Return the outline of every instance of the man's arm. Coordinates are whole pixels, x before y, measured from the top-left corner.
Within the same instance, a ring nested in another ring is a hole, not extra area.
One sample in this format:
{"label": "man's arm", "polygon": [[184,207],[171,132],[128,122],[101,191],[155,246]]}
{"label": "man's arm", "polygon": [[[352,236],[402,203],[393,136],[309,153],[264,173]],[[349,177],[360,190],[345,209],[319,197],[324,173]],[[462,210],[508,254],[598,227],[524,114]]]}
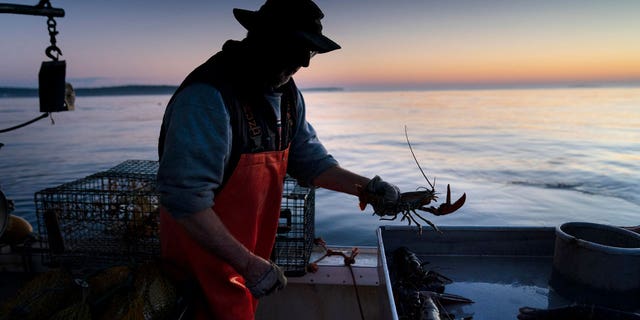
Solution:
{"label": "man's arm", "polygon": [[401,194],[399,188],[394,185],[382,180],[379,176],[375,176],[372,180],[349,171],[338,166],[334,166],[324,171],[313,180],[315,186],[324,188],[357,196],[360,202],[360,209],[363,210],[367,204],[371,204],[375,213],[381,216],[388,214],[397,214],[397,207]]}
{"label": "man's arm", "polygon": [[334,166],[319,174],[313,181],[313,185],[315,186],[324,188],[357,196],[359,195],[356,185],[360,185],[363,189],[371,179],[358,175],[339,166]]}
{"label": "man's arm", "polygon": [[244,277],[247,283],[256,283],[258,280],[271,266],[270,262],[252,253],[236,239],[231,235],[218,216],[210,207],[194,214],[179,218],[177,220],[195,240],[211,252],[230,265],[241,275]]}

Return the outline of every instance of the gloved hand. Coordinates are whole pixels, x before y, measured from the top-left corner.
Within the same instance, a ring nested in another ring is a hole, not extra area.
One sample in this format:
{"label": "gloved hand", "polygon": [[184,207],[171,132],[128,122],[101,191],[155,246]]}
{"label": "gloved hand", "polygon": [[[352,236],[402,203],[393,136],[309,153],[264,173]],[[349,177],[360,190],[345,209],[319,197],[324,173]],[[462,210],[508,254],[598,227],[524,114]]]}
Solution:
{"label": "gloved hand", "polygon": [[396,214],[396,208],[400,198],[400,192],[399,187],[382,180],[378,175],[371,179],[360,193],[359,197],[361,210],[365,210],[366,204],[371,204],[374,210],[374,213],[380,216],[383,216],[387,214]]}
{"label": "gloved hand", "polygon": [[247,282],[246,286],[255,298],[260,298],[282,289],[287,285],[287,279],[282,270],[274,263],[270,261],[271,267],[264,272],[254,283]]}

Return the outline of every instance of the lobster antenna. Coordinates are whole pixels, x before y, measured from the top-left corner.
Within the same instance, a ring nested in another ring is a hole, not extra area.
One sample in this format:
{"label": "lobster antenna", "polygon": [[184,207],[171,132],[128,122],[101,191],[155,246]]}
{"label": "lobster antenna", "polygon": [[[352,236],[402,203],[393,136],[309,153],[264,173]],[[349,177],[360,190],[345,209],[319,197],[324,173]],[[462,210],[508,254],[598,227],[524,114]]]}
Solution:
{"label": "lobster antenna", "polygon": [[407,143],[410,149],[412,155],[417,165],[423,176],[426,180],[432,189],[434,189],[434,186],[427,177],[420,165],[415,155],[409,140],[407,131],[407,127],[405,124],[405,135]]}

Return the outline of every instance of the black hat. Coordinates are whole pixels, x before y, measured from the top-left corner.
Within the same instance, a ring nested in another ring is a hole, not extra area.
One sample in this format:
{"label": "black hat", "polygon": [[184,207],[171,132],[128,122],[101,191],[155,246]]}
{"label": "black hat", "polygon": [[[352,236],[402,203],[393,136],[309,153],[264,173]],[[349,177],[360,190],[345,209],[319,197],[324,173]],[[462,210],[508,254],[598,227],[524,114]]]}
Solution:
{"label": "black hat", "polygon": [[275,34],[290,34],[310,45],[312,49],[320,53],[324,53],[341,48],[338,44],[322,34],[322,26],[320,22],[324,15],[318,6],[310,0],[267,0],[258,11],[253,11],[235,8],[233,11],[235,17],[243,27],[250,31],[272,32]]}

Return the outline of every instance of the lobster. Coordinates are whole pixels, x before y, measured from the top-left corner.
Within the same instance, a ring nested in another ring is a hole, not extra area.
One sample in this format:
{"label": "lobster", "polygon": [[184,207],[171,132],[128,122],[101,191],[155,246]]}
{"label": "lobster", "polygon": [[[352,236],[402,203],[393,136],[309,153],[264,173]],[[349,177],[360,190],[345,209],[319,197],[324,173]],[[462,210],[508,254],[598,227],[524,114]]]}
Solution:
{"label": "lobster", "polygon": [[[417,221],[416,217],[429,225],[438,233],[442,233],[434,223],[418,214],[416,210],[427,212],[437,216],[447,215],[456,211],[462,207],[466,200],[466,192],[455,202],[451,204],[451,196],[450,185],[447,185],[447,190],[446,201],[437,207],[431,206],[427,207],[432,201],[436,202],[438,198],[435,191],[435,177],[432,185],[421,167],[416,157],[408,137],[407,129],[405,125],[405,134],[406,140],[414,160],[423,176],[429,185],[429,188],[425,187],[419,187],[418,191],[414,191],[401,193],[398,201],[393,208],[385,208],[385,212],[374,212],[375,215],[379,215],[381,220],[387,220],[391,221],[397,219],[398,215],[402,214],[401,221],[407,220],[410,226],[413,222],[418,228],[420,234],[422,231],[422,225]],[[359,197],[359,205],[361,210],[364,210],[367,204],[383,203],[383,199],[378,195],[374,195],[367,192],[363,192],[362,186],[357,186]]]}
{"label": "lobster", "polygon": [[472,300],[459,295],[445,293],[445,285],[453,282],[451,279],[433,270],[425,270],[424,266],[429,262],[422,262],[415,253],[411,252],[407,247],[401,247],[394,251],[392,260],[393,280],[392,285],[398,311],[407,319],[435,320],[446,319],[454,319],[455,317],[447,312],[444,306],[445,304],[474,303]]}

